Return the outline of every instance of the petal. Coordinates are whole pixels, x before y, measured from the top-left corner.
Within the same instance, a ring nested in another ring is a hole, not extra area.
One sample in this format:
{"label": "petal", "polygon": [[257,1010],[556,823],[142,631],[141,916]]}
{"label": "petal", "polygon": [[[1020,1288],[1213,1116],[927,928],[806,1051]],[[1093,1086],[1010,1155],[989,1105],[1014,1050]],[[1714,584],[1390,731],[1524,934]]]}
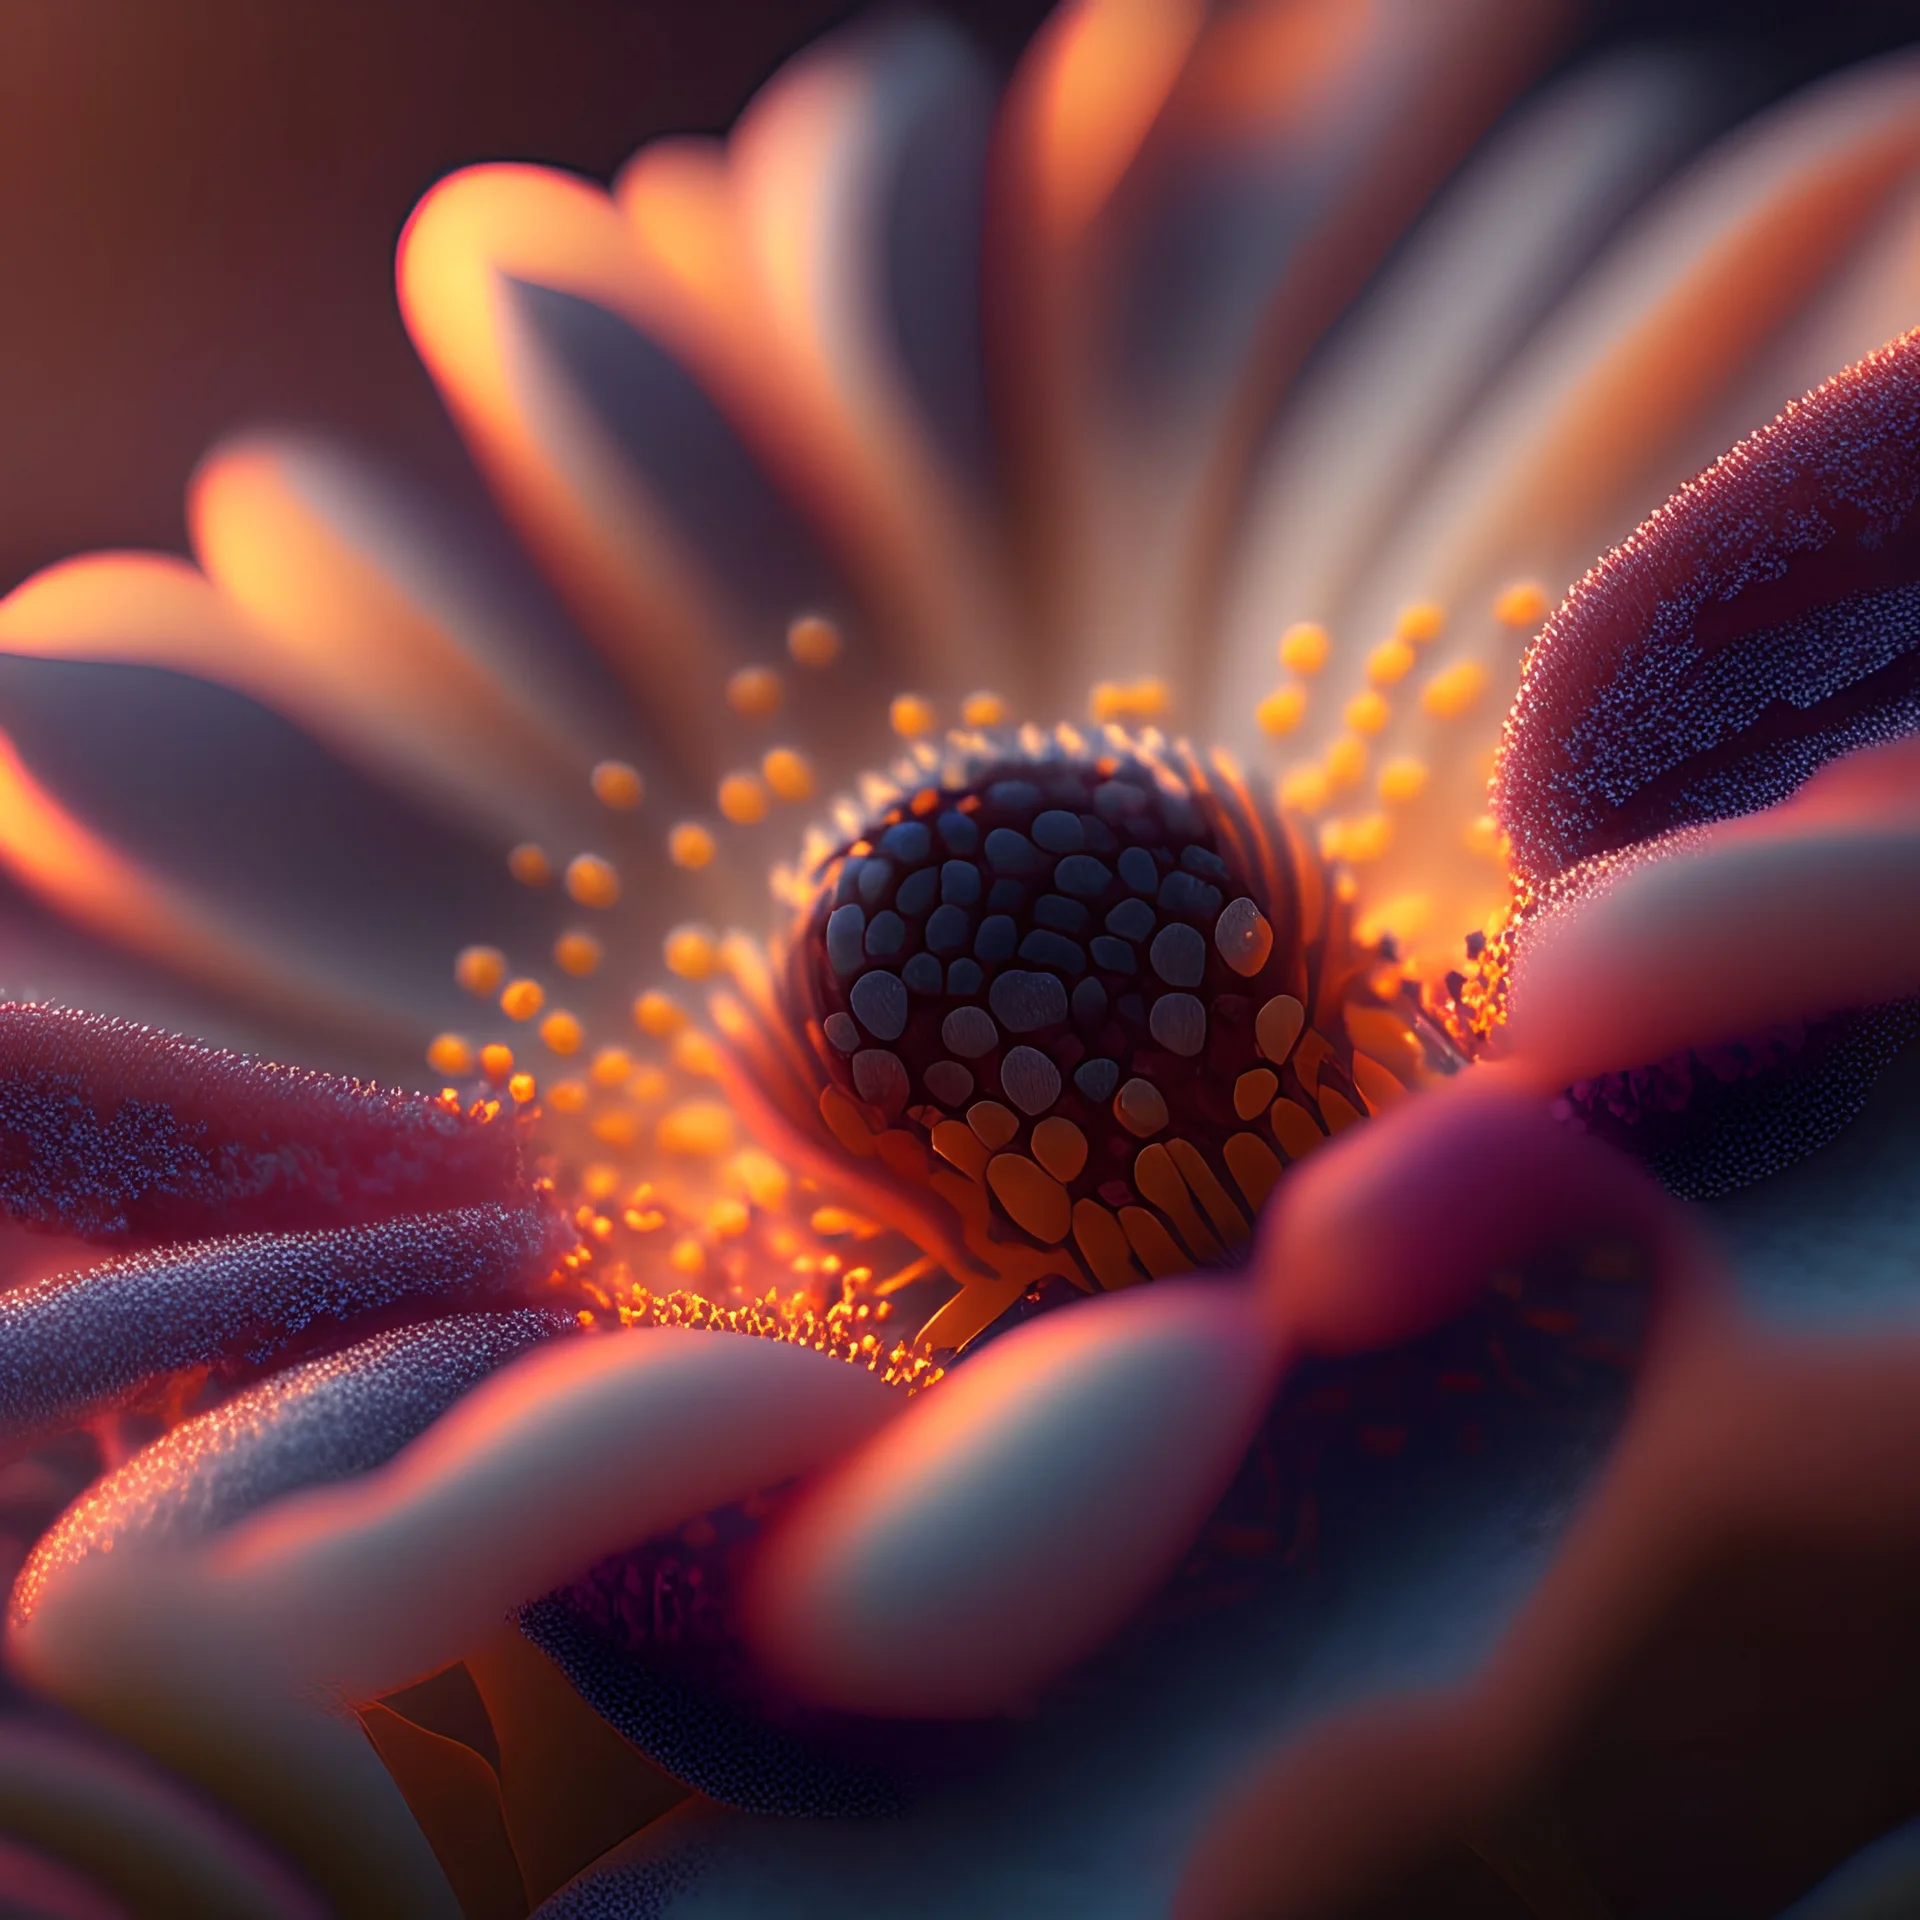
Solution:
{"label": "petal", "polygon": [[127,1246],[262,1229],[285,1231],[379,1220],[425,1208],[491,1202],[521,1193],[521,1144],[512,1122],[495,1125],[423,1096],[222,1052],[127,1022],[42,1006],[0,1004],[0,1211],[24,1225]]}
{"label": "petal", "polygon": [[201,1549],[120,1551],[50,1569],[33,1611],[11,1631],[12,1660],[37,1683],[194,1773],[300,1857],[334,1898],[380,1911],[446,1912],[444,1881],[368,1747],[315,1701],[369,1697],[444,1664],[491,1631],[501,1614],[611,1548],[834,1457],[893,1413],[895,1396],[871,1376],[800,1348],[734,1337],[658,1330],[578,1342],[526,1359],[480,1387],[388,1467],[351,1484],[290,1497]]}
{"label": "petal", "polygon": [[1200,1852],[1177,1910],[1186,1919],[1350,1912],[1370,1898],[1398,1911],[1448,1845],[1469,1841],[1499,1864],[1501,1829],[1557,1833],[1559,1855],[1613,1911],[1771,1915],[1843,1857],[1911,1811],[1913,1679],[1904,1641],[1915,1567],[1913,1384],[1920,1357],[1911,1339],[1788,1345],[1722,1326],[1678,1344],[1657,1365],[1609,1476],[1525,1612],[1471,1683],[1335,1721],[1255,1774]]}
{"label": "petal", "polygon": [[1093,1300],[1004,1334],[894,1422],[878,1442],[838,1468],[786,1518],[755,1569],[748,1630],[762,1656],[804,1695],[853,1712],[955,1716],[993,1712],[1015,1701],[1109,1635],[1168,1574],[1234,1474],[1265,1406],[1277,1359],[1243,1290],[1197,1282]]}
{"label": "petal", "polygon": [[101,1893],[103,1904],[76,1911],[78,1920],[137,1912],[191,1913],[212,1920],[322,1920],[324,1905],[276,1857],[181,1785],[129,1752],[68,1727],[14,1713],[0,1720],[0,1872],[9,1894],[31,1900],[34,1889],[13,1879],[7,1837],[19,1837],[73,1868]]}
{"label": "petal", "polygon": [[492,1206],[402,1217],[373,1226],[304,1233],[250,1234],[113,1261],[89,1271],[36,1281],[0,1296],[0,1439],[12,1444],[57,1433],[146,1396],[167,1374],[206,1365],[223,1374],[259,1368],[292,1347],[337,1343],[376,1314],[478,1308],[533,1297],[575,1240],[572,1229],[548,1208]]}
{"label": "petal", "polygon": [[1440,174],[1537,57],[1557,18],[1545,8],[1262,4],[1233,10],[1201,29],[1198,10],[1112,3],[1065,8],[1035,42],[1009,94],[988,229],[996,247],[991,276],[1010,357],[1008,427],[1017,431],[1026,509],[1044,537],[1054,702],[1071,711],[1096,679],[1158,674],[1189,698],[1206,654],[1192,643],[1245,474],[1275,397]]}

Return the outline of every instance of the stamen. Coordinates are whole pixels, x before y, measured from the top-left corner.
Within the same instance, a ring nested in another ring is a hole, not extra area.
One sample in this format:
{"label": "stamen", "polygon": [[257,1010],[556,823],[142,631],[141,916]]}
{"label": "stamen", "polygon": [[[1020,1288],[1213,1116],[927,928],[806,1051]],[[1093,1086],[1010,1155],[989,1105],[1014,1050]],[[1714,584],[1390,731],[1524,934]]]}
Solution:
{"label": "stamen", "polygon": [[937,724],[937,718],[929,702],[916,694],[902,694],[894,698],[890,705],[889,722],[894,732],[904,739],[917,739],[933,731]]}
{"label": "stamen", "polygon": [[704,980],[714,972],[718,958],[717,946],[710,932],[698,927],[682,926],[668,933],[664,945],[665,963],[672,973],[689,980]]}
{"label": "stamen", "polygon": [[843,644],[840,633],[832,621],[822,615],[808,614],[796,618],[787,629],[787,645],[790,656],[799,664],[814,669],[825,669],[839,658]]}
{"label": "stamen", "polygon": [[1378,692],[1370,690],[1352,698],[1344,712],[1345,723],[1355,734],[1374,735],[1384,730],[1391,716],[1391,710],[1386,700]]}
{"label": "stamen", "polygon": [[1256,722],[1268,736],[1278,738],[1294,731],[1304,718],[1307,704],[1306,689],[1297,683],[1290,683],[1277,688],[1263,699],[1255,710]]}
{"label": "stamen", "polygon": [[427,1062],[435,1071],[453,1078],[465,1077],[474,1070],[474,1058],[472,1049],[464,1037],[453,1033],[441,1033],[430,1043],[426,1055]]}
{"label": "stamen", "polygon": [[769,808],[768,791],[758,776],[750,772],[737,772],[727,776],[718,784],[717,797],[718,810],[730,822],[741,825],[755,824],[765,818]]}
{"label": "stamen", "polygon": [[796,803],[811,798],[815,790],[815,781],[812,769],[805,757],[793,749],[778,748],[769,752],[762,761],[762,774],[775,796],[783,802]]}
{"label": "stamen", "polygon": [[1367,749],[1364,741],[1352,734],[1346,734],[1333,741],[1327,751],[1325,759],[1326,775],[1329,785],[1336,790],[1356,785],[1364,775],[1367,761]]}
{"label": "stamen", "polygon": [[962,722],[967,728],[983,729],[1000,726],[1007,720],[1007,705],[1000,696],[986,691],[978,691],[966,697],[960,708]]}
{"label": "stamen", "polygon": [[1316,622],[1296,622],[1287,628],[1279,640],[1278,651],[1280,663],[1291,672],[1305,676],[1317,674],[1325,665],[1330,653],[1330,639],[1325,628]]}
{"label": "stamen", "polygon": [[731,676],[726,686],[726,698],[730,707],[744,718],[763,719],[778,711],[783,702],[784,690],[780,675],[771,668],[758,666],[739,669]]}
{"label": "stamen", "polygon": [[693,872],[702,869],[711,863],[717,850],[716,843],[710,830],[696,822],[681,822],[673,828],[668,837],[668,853],[674,865]]}
{"label": "stamen", "polygon": [[601,942],[592,935],[581,930],[568,930],[556,940],[553,951],[556,964],[565,972],[576,977],[587,977],[598,969],[604,956]]}
{"label": "stamen", "polygon": [[1547,593],[1537,581],[1523,580],[1508,585],[1495,598],[1492,609],[1495,619],[1504,625],[1517,630],[1530,631],[1543,621],[1550,605]]}
{"label": "stamen", "polygon": [[509,982],[500,995],[499,1006],[508,1018],[517,1022],[527,1021],[539,1013],[545,1002],[544,990],[534,979],[520,978]]}
{"label": "stamen", "polygon": [[1373,649],[1367,658],[1366,671],[1368,679],[1378,685],[1392,685],[1402,679],[1415,663],[1416,655],[1413,648],[1406,640],[1396,637],[1382,642]]}
{"label": "stamen", "polygon": [[590,776],[591,787],[597,799],[612,810],[630,810],[639,806],[644,796],[644,786],[639,772],[628,763],[605,759],[594,766]]}
{"label": "stamen", "polygon": [[619,878],[612,864],[598,855],[583,853],[574,857],[567,867],[566,888],[571,898],[579,905],[597,909],[609,908],[617,902],[620,894]]}
{"label": "stamen", "polygon": [[489,997],[504,983],[506,968],[505,956],[498,948],[482,945],[473,945],[462,950],[455,961],[455,976],[457,984],[480,999]]}
{"label": "stamen", "polygon": [[[636,1024],[642,1031],[656,1038],[670,1038],[688,1024],[688,1015],[671,997],[657,990],[647,990],[636,999],[633,1011]],[[710,947],[710,939],[702,930],[682,927],[668,936],[667,963],[671,970],[688,978],[699,978],[712,969],[710,955],[698,961],[701,972],[687,972],[683,969],[685,961],[695,958],[691,943],[697,940],[703,949]],[[689,942],[687,950],[676,957],[673,943],[682,940]]]}
{"label": "stamen", "polygon": [[1090,692],[1090,712],[1093,720],[1101,725],[1147,724],[1162,718],[1171,704],[1169,690],[1160,679],[1148,677],[1130,683],[1098,682]]}
{"label": "stamen", "polygon": [[507,857],[509,872],[515,880],[530,887],[540,887],[546,885],[552,877],[552,867],[549,857],[541,847],[532,843],[523,843],[512,848]]}
{"label": "stamen", "polygon": [[564,1057],[577,1053],[584,1041],[584,1029],[578,1018],[570,1012],[556,1009],[542,1021],[539,1031],[542,1041],[549,1051]]}
{"label": "stamen", "polygon": [[481,1048],[479,1057],[482,1073],[489,1080],[495,1082],[505,1081],[512,1073],[514,1065],[514,1056],[511,1048],[501,1043],[491,1043]]}
{"label": "stamen", "polygon": [[1401,756],[1387,762],[1380,774],[1378,790],[1382,799],[1392,803],[1403,804],[1413,801],[1425,790],[1430,771],[1422,760],[1409,756]]}
{"label": "stamen", "polygon": [[1484,668],[1474,661],[1462,661],[1443,671],[1428,682],[1421,695],[1422,708],[1435,717],[1449,719],[1457,717],[1469,708],[1484,689],[1487,677]]}
{"label": "stamen", "polygon": [[1396,619],[1395,633],[1398,638],[1416,644],[1423,644],[1437,638],[1446,626],[1446,609],[1436,602],[1423,601],[1410,603],[1402,607]]}

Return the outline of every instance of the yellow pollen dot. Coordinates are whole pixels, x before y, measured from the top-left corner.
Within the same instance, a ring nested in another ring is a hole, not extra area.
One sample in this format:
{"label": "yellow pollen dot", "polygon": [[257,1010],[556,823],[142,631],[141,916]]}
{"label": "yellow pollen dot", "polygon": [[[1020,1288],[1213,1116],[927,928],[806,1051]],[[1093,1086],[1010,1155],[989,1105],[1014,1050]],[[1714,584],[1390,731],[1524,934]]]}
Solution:
{"label": "yellow pollen dot", "polygon": [[1324,667],[1330,651],[1330,640],[1325,628],[1316,622],[1295,622],[1284,631],[1278,644],[1278,656],[1282,666],[1295,673],[1312,676]]}
{"label": "yellow pollen dot", "polygon": [[721,814],[733,824],[748,825],[756,823],[766,816],[769,806],[767,789],[756,774],[749,772],[736,772],[725,777],[718,786],[717,803]]}
{"label": "yellow pollen dot", "polygon": [[505,977],[506,967],[505,957],[498,948],[475,944],[462,950],[455,960],[455,976],[457,984],[470,993],[480,997],[488,997],[500,986]]}
{"label": "yellow pollen dot", "polygon": [[572,1055],[578,1051],[584,1039],[584,1030],[578,1018],[570,1012],[556,1009],[545,1017],[539,1029],[542,1041],[551,1052],[563,1056]]}
{"label": "yellow pollen dot", "polygon": [[750,1223],[750,1215],[747,1207],[737,1199],[723,1198],[714,1202],[707,1211],[705,1225],[708,1232],[718,1237],[726,1238],[737,1237],[745,1233]]}
{"label": "yellow pollen dot", "polygon": [[512,848],[507,857],[509,872],[514,879],[530,887],[545,886],[552,877],[551,861],[543,849],[532,843],[523,843]]}
{"label": "yellow pollen dot", "polygon": [[1366,664],[1367,677],[1377,685],[1389,685],[1399,682],[1412,667],[1416,658],[1413,648],[1405,640],[1395,637],[1382,642],[1369,653]]}
{"label": "yellow pollen dot", "polygon": [[601,943],[591,935],[579,930],[572,930],[562,934],[556,941],[553,950],[555,962],[564,972],[576,977],[585,977],[596,971],[604,957]]}
{"label": "yellow pollen dot", "polygon": [[665,1099],[671,1090],[672,1082],[662,1067],[649,1063],[638,1068],[627,1089],[629,1097],[640,1105],[654,1105]]}
{"label": "yellow pollen dot", "polygon": [[1384,856],[1391,846],[1393,831],[1392,819],[1384,813],[1374,813],[1348,823],[1344,837],[1342,852],[1345,859],[1356,863],[1376,860]]}
{"label": "yellow pollen dot", "polygon": [[1468,850],[1483,858],[1498,859],[1502,857],[1502,843],[1504,837],[1494,816],[1490,814],[1481,814],[1470,823],[1465,838]]}
{"label": "yellow pollen dot", "polygon": [[574,1114],[583,1110],[587,1102],[588,1094],[587,1088],[578,1080],[566,1079],[551,1084],[547,1094],[547,1104],[555,1111],[566,1114]]}
{"label": "yellow pollen dot", "polygon": [[669,857],[675,865],[687,870],[698,870],[707,866],[714,858],[716,845],[713,835],[706,827],[694,822],[681,822],[673,828],[668,837]]}
{"label": "yellow pollen dot", "polygon": [[479,1058],[482,1071],[486,1078],[495,1082],[504,1080],[513,1072],[514,1058],[511,1048],[501,1043],[490,1043],[480,1050]]}
{"label": "yellow pollen dot", "polygon": [[500,1008],[511,1020],[524,1021],[532,1018],[541,1011],[545,998],[544,991],[537,982],[526,978],[519,978],[509,982],[500,995]]}
{"label": "yellow pollen dot", "polygon": [[531,1073],[520,1072],[513,1075],[508,1083],[508,1092],[516,1104],[523,1105],[529,1103],[535,1098],[537,1090],[535,1078]]}
{"label": "yellow pollen dot", "polygon": [[1406,604],[1400,609],[1394,628],[1399,639],[1418,644],[1428,642],[1438,637],[1445,627],[1446,610],[1436,602],[1424,601]]}
{"label": "yellow pollen dot", "polygon": [[453,1033],[442,1033],[431,1042],[426,1053],[427,1062],[438,1072],[452,1076],[465,1076],[473,1070],[474,1061],[471,1048],[465,1038]]}
{"label": "yellow pollen dot", "polygon": [[815,790],[815,781],[811,765],[800,752],[787,748],[778,748],[769,752],[762,761],[762,776],[777,798],[788,803],[804,801],[812,796]]}
{"label": "yellow pollen dot", "polygon": [[590,1131],[601,1143],[618,1151],[630,1150],[637,1143],[640,1133],[640,1123],[637,1115],[623,1109],[615,1109],[598,1114],[590,1124]]}
{"label": "yellow pollen dot", "polygon": [[1255,711],[1256,722],[1267,735],[1280,738],[1297,728],[1304,716],[1307,702],[1306,689],[1296,683],[1278,687],[1261,701]]}
{"label": "yellow pollen dot", "polygon": [[703,1274],[706,1266],[706,1252],[697,1240],[690,1237],[677,1241],[669,1255],[669,1264],[677,1273],[690,1278],[696,1278]]}
{"label": "yellow pollen dot", "polygon": [[933,708],[923,697],[913,694],[902,694],[894,698],[889,709],[889,722],[894,732],[904,738],[911,739],[923,736],[933,731],[937,723]]}
{"label": "yellow pollen dot", "polygon": [[633,1060],[626,1050],[618,1047],[605,1047],[596,1052],[591,1069],[591,1077],[596,1085],[612,1088],[623,1084],[633,1073]]}
{"label": "yellow pollen dot", "polygon": [[1281,782],[1279,793],[1280,806],[1287,810],[1311,815],[1321,810],[1327,803],[1330,791],[1326,774],[1319,766],[1303,765],[1290,771]]}
{"label": "yellow pollen dot", "polygon": [[1348,703],[1343,716],[1347,726],[1356,733],[1368,735],[1377,734],[1385,728],[1390,718],[1390,708],[1384,697],[1375,691],[1370,690],[1357,696]]}
{"label": "yellow pollen dot", "polygon": [[617,872],[610,862],[597,855],[584,853],[574,857],[566,871],[566,888],[569,895],[577,904],[591,908],[602,909],[611,907],[620,897],[620,884]]}
{"label": "yellow pollen dot", "polygon": [[675,1107],[661,1117],[657,1129],[658,1145],[666,1152],[702,1157],[717,1157],[731,1151],[733,1143],[733,1115],[728,1107],[716,1101],[693,1101]]}
{"label": "yellow pollen dot", "polygon": [[1425,763],[1414,757],[1404,756],[1388,761],[1380,773],[1378,790],[1382,799],[1394,803],[1412,802],[1424,789],[1430,773]]}
{"label": "yellow pollen dot", "polygon": [[639,772],[630,764],[614,760],[604,760],[595,765],[589,777],[592,791],[602,804],[613,810],[631,810],[639,805],[644,795],[644,785]]}
{"label": "yellow pollen dot", "polygon": [[1095,723],[1149,722],[1164,716],[1170,704],[1170,693],[1163,681],[1149,677],[1128,683],[1111,681],[1097,683],[1090,692],[1090,714]]}
{"label": "yellow pollen dot", "polygon": [[583,1169],[581,1180],[582,1191],[590,1201],[600,1202],[610,1198],[621,1183],[621,1177],[618,1169],[604,1162],[591,1162]]}
{"label": "yellow pollen dot", "polygon": [[1002,724],[1006,718],[1006,704],[1000,696],[986,691],[978,691],[966,697],[960,708],[962,723],[968,728],[989,728]]}
{"label": "yellow pollen dot", "polygon": [[779,674],[770,668],[759,666],[740,669],[730,676],[726,688],[726,700],[736,713],[748,718],[766,718],[779,710],[783,700],[783,685]]}
{"label": "yellow pollen dot", "polygon": [[790,656],[798,663],[809,668],[822,669],[831,665],[840,655],[843,643],[838,629],[832,621],[817,613],[799,616],[788,627],[786,642]]}
{"label": "yellow pollen dot", "polygon": [[1389,899],[1362,917],[1356,924],[1356,936],[1364,946],[1373,946],[1389,935],[1404,943],[1417,937],[1431,920],[1436,905],[1433,896],[1425,894],[1403,894]]}
{"label": "yellow pollen dot", "polygon": [[1511,583],[1496,595],[1492,609],[1495,619],[1503,625],[1518,630],[1529,630],[1537,626],[1548,611],[1549,603],[1546,591],[1537,581],[1524,580]]}
{"label": "yellow pollen dot", "polygon": [[[644,1032],[656,1038],[670,1038],[688,1024],[688,1015],[670,996],[657,990],[648,990],[636,998],[633,1009],[634,1022]],[[679,928],[669,938],[669,946],[676,939],[707,941],[706,935],[696,928]]]}
{"label": "yellow pollen dot", "polygon": [[706,929],[692,926],[682,926],[672,930],[666,937],[663,950],[665,962],[669,970],[681,978],[692,980],[706,979],[714,970],[718,957],[717,943]]}
{"label": "yellow pollen dot", "polygon": [[672,1052],[673,1062],[682,1072],[711,1078],[719,1072],[720,1062],[718,1051],[709,1036],[690,1029],[676,1037]]}
{"label": "yellow pollen dot", "polygon": [[1476,662],[1462,661],[1445,670],[1428,682],[1421,696],[1422,708],[1438,718],[1455,718],[1472,705],[1484,688],[1486,681],[1485,670]]}
{"label": "yellow pollen dot", "polygon": [[1367,754],[1365,742],[1350,733],[1336,739],[1328,748],[1325,759],[1326,776],[1331,788],[1338,789],[1356,785],[1365,773]]}

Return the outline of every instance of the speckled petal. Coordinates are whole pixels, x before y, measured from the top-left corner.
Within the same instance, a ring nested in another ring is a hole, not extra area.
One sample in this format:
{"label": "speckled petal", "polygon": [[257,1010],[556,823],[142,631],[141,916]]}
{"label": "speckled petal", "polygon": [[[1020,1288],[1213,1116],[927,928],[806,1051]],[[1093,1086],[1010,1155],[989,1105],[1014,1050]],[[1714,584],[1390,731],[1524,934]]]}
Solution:
{"label": "speckled petal", "polygon": [[40,1280],[0,1295],[0,1443],[15,1445],[56,1433],[142,1398],[172,1372],[204,1366],[226,1375],[259,1369],[287,1351],[339,1345],[378,1315],[434,1313],[501,1305],[532,1297],[576,1238],[570,1226],[548,1207],[490,1205],[320,1232],[240,1235],[135,1255],[87,1271]]}
{"label": "speckled petal", "polygon": [[487,1123],[421,1095],[222,1052],[127,1022],[42,1005],[0,1004],[0,1212],[20,1224],[122,1246],[268,1229],[288,1231],[371,1221],[430,1208],[513,1198],[520,1186],[522,1148],[512,1123]]}

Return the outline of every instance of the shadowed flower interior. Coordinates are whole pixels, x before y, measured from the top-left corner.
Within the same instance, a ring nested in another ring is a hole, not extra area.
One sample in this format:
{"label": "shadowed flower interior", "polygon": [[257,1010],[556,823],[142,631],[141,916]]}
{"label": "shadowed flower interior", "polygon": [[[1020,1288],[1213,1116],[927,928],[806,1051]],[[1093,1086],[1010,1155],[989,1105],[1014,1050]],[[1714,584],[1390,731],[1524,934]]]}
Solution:
{"label": "shadowed flower interior", "polygon": [[[99,1475],[38,1526],[8,1616],[13,1673],[233,1811],[350,1914],[651,1913],[692,1875],[815,1845],[834,1910],[1000,1910],[992,1849],[954,1835],[1049,1809],[1116,1913],[1164,1909],[1230,1781],[1280,1740],[1249,1801],[1308,1828],[1357,1702],[1535,1663],[1537,1711],[1443,1728],[1462,1771],[1384,1846],[1372,1792],[1276,1865],[1230,1820],[1182,1895],[1210,1914],[1275,1889],[1320,1914],[1495,1816],[1579,1738],[1583,1675],[1617,1654],[1556,1555],[1684,1582],[1595,1492],[1616,1438],[1637,1475],[1703,1441],[1638,1409],[1742,1340],[1736,1284],[1678,1202],[1765,1178],[1837,1136],[1913,1032],[1920,357],[1909,256],[1918,77],[1896,62],[1789,103],[1655,190],[1728,109],[1678,55],[1549,82],[1458,161],[1544,50],[1545,8],[1275,3],[1224,11],[1078,0],[1044,30],[1003,101],[956,35],[915,21],[851,30],[777,75],[728,140],[656,142],[605,188],[531,165],[471,167],[425,197],[399,247],[403,317],[541,584],[492,520],[435,511],[359,456],[286,435],[216,447],[190,488],[194,556],[83,555],[0,601],[18,696],[0,743],[0,863],[41,901],[285,1050],[431,1069],[417,1093],[201,1045],[131,1020],[24,1000],[0,1008],[0,1214],[74,1255],[0,1293],[0,1440],[24,1470],[89,1431]],[[131,710],[162,685],[248,773],[258,821],[227,792],[154,829],[171,762],[63,736],[81,695]],[[337,870],[288,860],[275,765],[325,763],[331,819],[380,821]],[[1741,1913],[1790,1897],[1868,1831],[1810,1816]],[[1086,1825],[1113,1755],[1157,1772],[1135,1845]],[[1596,1899],[1644,1863],[1556,1842],[1561,1884]],[[1627,535],[1651,500],[1839,364]],[[793,1839],[789,1816],[849,1816],[856,1840]],[[1100,1731],[1116,1696],[1154,1723]]]}

